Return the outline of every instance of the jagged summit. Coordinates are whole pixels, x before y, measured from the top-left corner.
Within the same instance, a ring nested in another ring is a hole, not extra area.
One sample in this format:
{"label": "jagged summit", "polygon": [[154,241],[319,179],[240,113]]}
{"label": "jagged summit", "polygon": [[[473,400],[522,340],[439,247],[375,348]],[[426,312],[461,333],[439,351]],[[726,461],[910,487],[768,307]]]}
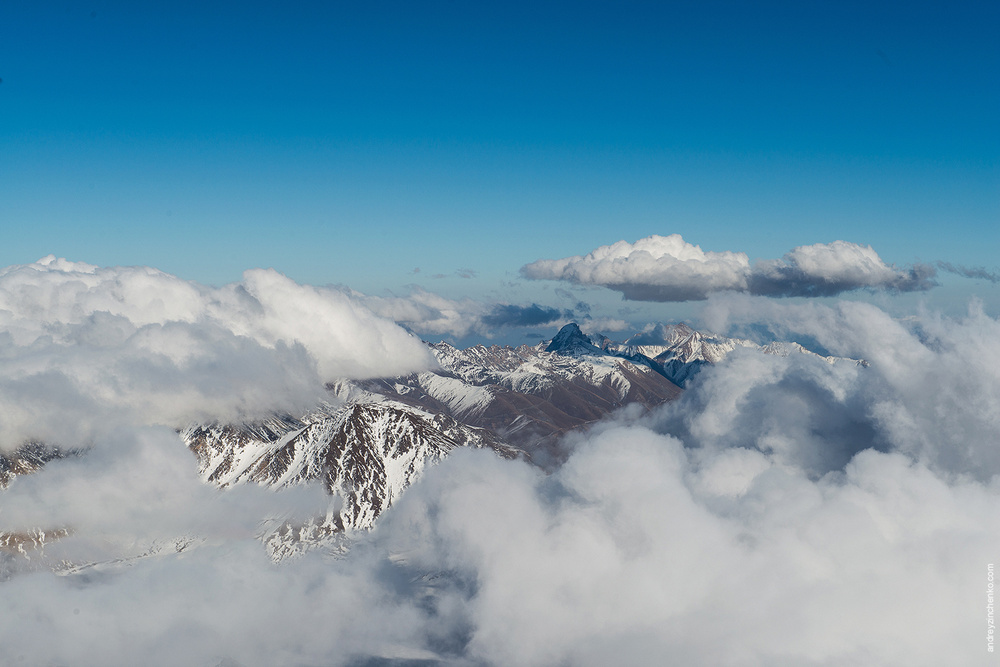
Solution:
{"label": "jagged summit", "polygon": [[563,326],[545,349],[546,352],[552,352],[567,355],[605,355],[604,351],[593,344],[590,338],[585,334],[574,321]]}

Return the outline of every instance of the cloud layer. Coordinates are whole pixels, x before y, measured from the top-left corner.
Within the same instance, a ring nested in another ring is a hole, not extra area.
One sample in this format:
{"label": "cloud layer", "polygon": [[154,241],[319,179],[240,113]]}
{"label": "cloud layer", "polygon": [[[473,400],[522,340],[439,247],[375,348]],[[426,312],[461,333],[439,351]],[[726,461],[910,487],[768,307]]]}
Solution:
{"label": "cloud layer", "polygon": [[323,382],[334,378],[396,375],[428,367],[433,362],[422,342],[338,290],[299,285],[272,270],[247,271],[242,282],[218,288],[199,285],[147,267],[100,267],[48,257],[34,264],[8,267],[0,272],[0,448],[13,448],[30,438],[76,446],[116,423],[183,425],[189,421],[233,418],[282,409],[298,409],[314,403],[323,393]]}
{"label": "cloud layer", "polygon": [[598,248],[587,255],[553,260],[539,260],[521,268],[521,274],[530,279],[564,280],[578,284],[603,286],[622,293],[626,299],[646,301],[680,301],[703,300],[713,293],[727,291],[773,296],[832,296],[848,291],[865,288],[901,291],[925,290],[933,285],[934,268],[920,265],[905,271],[886,265],[872,248],[842,241],[797,247],[778,260],[766,260],[751,266],[747,254],[732,252],[707,252],[674,234],[666,237],[653,235],[633,244],[623,241]]}
{"label": "cloud layer", "polygon": [[[351,665],[425,660],[445,664],[939,665],[983,663],[986,655],[986,567],[1000,552],[994,517],[999,500],[1000,322],[975,309],[957,321],[925,313],[901,323],[867,303],[801,304],[740,296],[714,296],[705,315],[719,331],[746,323],[813,337],[834,354],[868,359],[868,368],[801,355],[782,357],[741,350],[701,372],[681,399],[649,415],[628,412],[566,439],[567,463],[550,473],[482,451],[460,451],[426,473],[347,554],[332,559],[315,552],[274,566],[255,537],[264,522],[326,513],[329,500],[315,487],[278,494],[252,487],[220,491],[196,482],[194,460],[171,429],[153,426],[138,409],[128,409],[114,428],[98,432],[89,455],[56,462],[0,493],[0,529],[72,526],[73,532],[29,561],[0,552],[0,644],[13,664]],[[209,325],[188,301],[240,291],[174,284],[184,299],[110,298],[101,290],[52,286],[22,268],[27,277],[18,317],[7,314],[4,363],[25,368],[55,359],[58,346],[92,352],[135,339],[134,360],[172,367],[170,388],[197,392],[210,367],[225,378],[250,352],[192,334]],[[58,414],[71,428],[114,406],[154,405],[169,394],[155,372],[146,386],[131,379],[129,398],[107,378],[77,411]],[[252,340],[254,355],[285,354],[316,364],[307,344],[235,334],[231,325],[216,336]],[[45,392],[7,392],[3,409],[27,411]],[[61,577],[40,566],[65,561],[98,563]],[[271,402],[293,401],[298,387],[271,385]],[[250,280],[241,285],[266,313],[261,285]],[[87,266],[55,269],[87,285]],[[132,287],[143,284],[128,271],[105,270]],[[81,354],[64,358],[86,378]],[[126,364],[114,377],[139,378]],[[295,300],[298,291],[287,284],[281,298]],[[236,388],[264,379],[252,372]],[[154,554],[122,564],[113,558]],[[100,295],[101,308],[80,306]]]}
{"label": "cloud layer", "polygon": [[[903,452],[945,473],[968,475],[986,481],[1000,472],[1000,451],[994,434],[1000,421],[1000,322],[984,313],[974,301],[966,318],[957,320],[926,313],[902,323],[870,303],[838,302],[833,308],[811,304],[791,306],[763,299],[733,296],[712,298],[706,310],[706,321],[718,329],[763,321],[781,337],[809,336],[835,355],[867,359],[873,367],[857,374],[857,381],[842,379],[825,381],[826,387],[812,392],[837,397],[840,408],[826,398],[818,404],[832,416],[841,412],[844,418],[831,420],[847,429],[851,420],[866,425],[873,438],[855,437],[847,438],[857,448],[872,446]],[[814,431],[816,442],[831,443],[832,431]],[[748,396],[732,395],[721,405],[746,404]],[[735,434],[743,430],[731,422],[719,427],[720,432]],[[807,400],[810,392],[795,384],[796,402]],[[700,412],[710,416],[728,413],[707,404]],[[851,373],[849,369],[825,370],[826,374]],[[769,419],[756,410],[762,421]]]}

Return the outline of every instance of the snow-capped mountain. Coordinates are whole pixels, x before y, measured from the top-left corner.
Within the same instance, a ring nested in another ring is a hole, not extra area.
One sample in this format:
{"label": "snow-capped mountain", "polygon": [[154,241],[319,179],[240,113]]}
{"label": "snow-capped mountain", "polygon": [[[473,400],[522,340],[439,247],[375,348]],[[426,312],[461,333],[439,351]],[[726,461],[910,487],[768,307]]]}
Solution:
{"label": "snow-capped mountain", "polygon": [[559,434],[597,419],[626,403],[639,402],[649,407],[677,397],[681,390],[649,365],[620,358],[594,347],[574,324],[549,343],[516,348],[475,346],[462,351],[446,343],[429,345],[441,368],[404,377],[330,383],[332,402],[302,416],[276,416],[264,421],[242,424],[195,425],[183,430],[180,435],[198,458],[203,481],[223,486],[250,482],[277,487],[317,481],[342,502],[339,509],[302,526],[281,526],[266,538],[274,558],[296,551],[296,543],[322,541],[346,530],[371,528],[375,521],[423,471],[460,446],[488,448],[507,458],[542,454]]}
{"label": "snow-capped mountain", "polygon": [[[428,467],[458,447],[489,448],[510,459],[523,453],[499,440],[492,432],[462,424],[444,414],[433,414],[398,402],[371,397],[334,406],[327,405],[299,418],[285,416],[248,424],[194,426],[182,431],[181,436],[198,457],[203,480],[223,487],[246,482],[278,487],[317,481],[342,502],[340,508],[307,527],[317,539],[340,531],[371,527],[378,516]],[[291,537],[287,525],[269,539],[272,550]]]}
{"label": "snow-capped mountain", "polygon": [[436,413],[443,413],[472,426],[488,429],[504,440],[527,450],[538,458],[562,433],[594,421],[627,404],[638,403],[649,408],[680,396],[681,390],[645,358],[629,358],[607,352],[593,345],[576,324],[568,324],[551,341],[532,346],[476,346],[461,350],[443,342],[429,346],[441,367],[437,370],[396,378],[337,384],[332,388],[346,400],[359,391],[391,398]]}
{"label": "snow-capped mountain", "polygon": [[756,350],[767,354],[786,356],[795,353],[807,354],[822,358],[828,363],[848,362],[868,366],[866,361],[819,355],[794,342],[773,342],[766,345],[760,345],[750,340],[720,336],[695,330],[683,323],[670,325],[659,323],[649,330],[635,335],[620,343],[601,336],[598,342],[601,348],[613,354],[629,357],[645,357],[661,370],[663,374],[681,387],[685,386],[705,365],[719,363],[735,350],[742,348]]}

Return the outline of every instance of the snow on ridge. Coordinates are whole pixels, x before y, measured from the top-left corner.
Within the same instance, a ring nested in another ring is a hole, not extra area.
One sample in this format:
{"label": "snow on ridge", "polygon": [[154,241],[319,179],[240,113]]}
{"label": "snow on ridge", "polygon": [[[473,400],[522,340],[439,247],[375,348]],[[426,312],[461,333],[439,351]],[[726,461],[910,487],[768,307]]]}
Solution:
{"label": "snow on ridge", "polygon": [[425,470],[459,446],[489,447],[510,458],[519,452],[501,442],[490,432],[382,396],[378,401],[349,402],[337,407],[324,406],[299,419],[277,418],[249,424],[194,426],[180,432],[183,439],[198,457],[202,480],[222,487],[253,482],[275,489],[320,480],[331,494],[343,500],[340,508],[299,527],[280,526],[265,541],[276,560],[305,548],[302,535],[310,535],[309,540],[323,541],[347,530],[371,528],[376,520]]}
{"label": "snow on ridge", "polygon": [[454,414],[459,415],[480,412],[488,406],[493,399],[493,393],[485,386],[471,385],[460,379],[428,372],[424,372],[417,375],[420,386],[433,398],[447,405]]}

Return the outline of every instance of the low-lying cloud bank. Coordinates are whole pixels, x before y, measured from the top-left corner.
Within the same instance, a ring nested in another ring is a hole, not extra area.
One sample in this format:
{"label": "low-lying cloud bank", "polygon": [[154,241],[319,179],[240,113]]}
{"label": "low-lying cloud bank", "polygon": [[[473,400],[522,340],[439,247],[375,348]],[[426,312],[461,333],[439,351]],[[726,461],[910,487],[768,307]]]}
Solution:
{"label": "low-lying cloud bank", "polygon": [[247,270],[241,282],[217,288],[190,282],[148,267],[101,267],[48,257],[32,264],[0,269],[0,450],[9,450],[31,439],[77,446],[116,423],[183,425],[191,421],[247,417],[277,409],[294,410],[310,406],[323,396],[323,382],[340,377],[393,376],[427,368],[434,362],[421,341],[338,290],[301,285],[272,270]]}
{"label": "low-lying cloud bank", "polygon": [[710,294],[727,291],[769,296],[831,296],[858,289],[885,289],[903,292],[925,290],[933,286],[934,267],[918,265],[906,270],[886,265],[871,247],[842,241],[797,247],[778,260],[765,260],[751,266],[747,254],[739,252],[707,252],[674,234],[666,237],[654,235],[632,243],[621,241],[609,246],[601,246],[587,255],[552,260],[542,259],[522,267],[521,274],[530,279],[565,280],[576,284],[603,286],[622,293],[625,299],[647,301],[686,301],[707,299]]}
{"label": "low-lying cloud bank", "polygon": [[[521,461],[506,461],[483,451],[460,451],[428,472],[345,557],[331,560],[315,553],[274,566],[254,536],[261,518],[304,517],[327,511],[327,500],[316,488],[278,494],[250,487],[222,492],[196,483],[194,460],[169,428],[124,425],[99,439],[90,455],[58,462],[0,492],[0,531],[30,524],[74,525],[73,534],[46,547],[45,561],[109,558],[128,546],[134,551],[190,534],[200,539],[181,552],[169,547],[126,568],[109,562],[61,578],[0,551],[0,645],[13,664],[300,665],[401,664],[422,660],[443,664],[604,665],[894,665],[985,664],[987,660],[987,567],[1000,553],[995,517],[1000,497],[997,427],[1000,422],[1000,322],[974,309],[958,321],[924,313],[902,324],[870,304],[841,303],[832,307],[745,297],[714,297],[705,316],[720,331],[749,322],[814,337],[832,353],[869,360],[868,369],[807,356],[771,357],[746,350],[702,371],[681,399],[647,416],[628,412],[567,440],[568,461],[549,476]],[[179,365],[178,387],[198,384],[200,367]],[[152,338],[147,355],[173,354],[174,338]],[[56,332],[35,335],[44,350],[62,340]],[[11,394],[5,400],[24,409],[34,398]],[[18,352],[31,351],[26,333]],[[84,407],[69,420],[88,418]]]}

